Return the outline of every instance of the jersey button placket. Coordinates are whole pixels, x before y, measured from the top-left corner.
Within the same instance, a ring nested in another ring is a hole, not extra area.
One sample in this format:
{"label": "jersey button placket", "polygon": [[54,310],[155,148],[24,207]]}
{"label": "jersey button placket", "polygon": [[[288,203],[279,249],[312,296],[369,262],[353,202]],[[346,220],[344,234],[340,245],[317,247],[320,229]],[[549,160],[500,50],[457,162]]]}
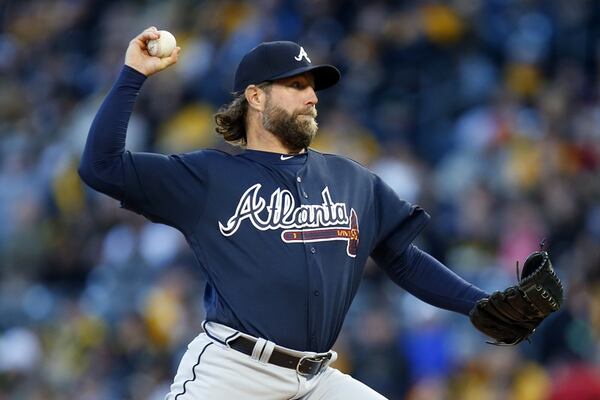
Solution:
{"label": "jersey button placket", "polygon": [[301,203],[304,203],[303,199],[308,199],[308,194],[304,188],[302,183],[303,181],[302,177],[299,175],[296,176],[297,186],[297,192],[301,200]]}
{"label": "jersey button placket", "polygon": [[[309,293],[309,324],[311,333],[310,340],[312,345],[316,345],[318,342],[318,337],[314,332],[318,330],[319,318],[321,314],[318,310],[322,309],[322,304],[323,300],[322,293],[322,278],[319,273],[320,267],[320,263],[316,248],[313,243],[305,242],[304,245],[308,255],[308,265],[309,281],[313,283]],[[296,183],[297,193],[301,203],[308,205],[309,196],[304,187],[304,180],[300,175],[296,175]]]}

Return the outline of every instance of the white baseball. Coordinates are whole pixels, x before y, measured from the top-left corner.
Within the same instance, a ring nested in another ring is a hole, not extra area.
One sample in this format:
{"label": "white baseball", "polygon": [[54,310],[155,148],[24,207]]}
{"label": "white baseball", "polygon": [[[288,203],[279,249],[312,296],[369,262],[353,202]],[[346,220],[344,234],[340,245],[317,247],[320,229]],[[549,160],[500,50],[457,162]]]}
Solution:
{"label": "white baseball", "polygon": [[162,58],[170,56],[173,51],[176,47],[176,40],[174,36],[169,32],[165,30],[159,30],[160,35],[159,39],[151,40],[147,42],[147,50],[150,55]]}

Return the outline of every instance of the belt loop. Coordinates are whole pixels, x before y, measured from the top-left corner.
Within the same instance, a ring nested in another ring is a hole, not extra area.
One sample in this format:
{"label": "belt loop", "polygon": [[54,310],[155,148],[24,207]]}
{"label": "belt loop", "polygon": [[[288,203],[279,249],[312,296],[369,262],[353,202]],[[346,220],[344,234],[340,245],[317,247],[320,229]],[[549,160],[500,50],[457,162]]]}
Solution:
{"label": "belt loop", "polygon": [[332,350],[330,350],[329,353],[331,354],[331,358],[327,361],[326,365],[328,366],[337,360],[338,356],[337,352]]}
{"label": "belt loop", "polygon": [[263,363],[267,363],[275,347],[275,343],[270,341],[267,341],[263,351],[261,355],[259,357],[259,361]]}
{"label": "belt loop", "polygon": [[264,349],[267,344],[266,340],[262,338],[258,338],[253,349],[251,356],[251,358],[255,360],[259,360],[263,353]]}

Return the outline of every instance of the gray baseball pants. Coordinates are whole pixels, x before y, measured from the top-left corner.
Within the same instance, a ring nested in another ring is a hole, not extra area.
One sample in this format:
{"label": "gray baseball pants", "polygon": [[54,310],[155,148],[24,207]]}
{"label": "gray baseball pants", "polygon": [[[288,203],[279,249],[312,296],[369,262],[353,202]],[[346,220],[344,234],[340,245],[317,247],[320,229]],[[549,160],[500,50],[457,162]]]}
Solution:
{"label": "gray baseball pants", "polygon": [[[255,400],[385,400],[385,398],[359,381],[329,366],[338,356],[332,351],[332,357],[327,366],[315,375],[303,375],[292,369],[271,364],[267,362],[275,347],[274,343],[258,338],[252,355],[247,355],[229,347],[228,343],[238,335],[248,336],[223,325],[212,322],[204,323],[205,330],[190,343],[181,361],[173,383],[165,400]],[[283,349],[299,356],[311,356],[316,353],[304,353],[276,346],[279,350]]]}

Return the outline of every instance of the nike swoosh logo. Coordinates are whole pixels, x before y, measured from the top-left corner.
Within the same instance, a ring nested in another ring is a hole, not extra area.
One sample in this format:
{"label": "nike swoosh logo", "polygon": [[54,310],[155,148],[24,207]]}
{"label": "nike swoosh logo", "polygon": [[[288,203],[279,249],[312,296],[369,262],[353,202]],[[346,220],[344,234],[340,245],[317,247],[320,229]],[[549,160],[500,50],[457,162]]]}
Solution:
{"label": "nike swoosh logo", "polygon": [[285,160],[283,161],[290,159],[294,157],[293,155],[289,156],[287,156],[281,155],[281,160]]}

